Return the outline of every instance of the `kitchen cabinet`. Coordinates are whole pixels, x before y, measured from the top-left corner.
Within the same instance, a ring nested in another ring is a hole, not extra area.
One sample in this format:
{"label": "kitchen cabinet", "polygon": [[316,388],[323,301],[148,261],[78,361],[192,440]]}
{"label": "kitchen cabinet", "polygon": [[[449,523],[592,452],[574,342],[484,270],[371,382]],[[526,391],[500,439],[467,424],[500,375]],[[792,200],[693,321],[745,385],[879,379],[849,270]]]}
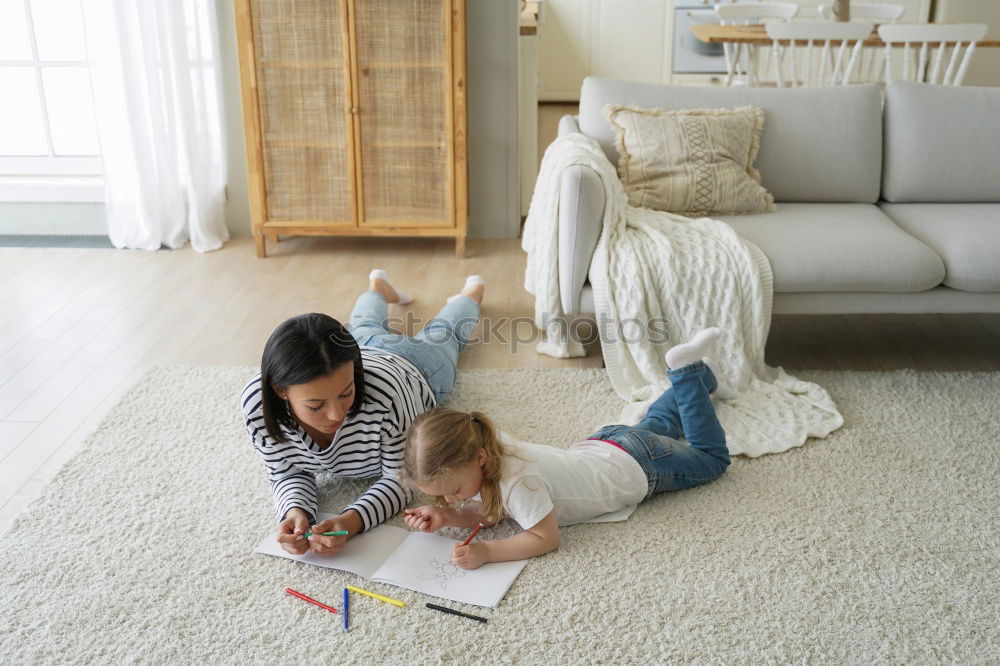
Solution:
{"label": "kitchen cabinet", "polygon": [[589,75],[648,82],[665,83],[670,81],[670,59],[669,49],[672,20],[672,3],[662,0],[542,0],[539,22],[539,101],[578,101],[580,87],[584,78]]}

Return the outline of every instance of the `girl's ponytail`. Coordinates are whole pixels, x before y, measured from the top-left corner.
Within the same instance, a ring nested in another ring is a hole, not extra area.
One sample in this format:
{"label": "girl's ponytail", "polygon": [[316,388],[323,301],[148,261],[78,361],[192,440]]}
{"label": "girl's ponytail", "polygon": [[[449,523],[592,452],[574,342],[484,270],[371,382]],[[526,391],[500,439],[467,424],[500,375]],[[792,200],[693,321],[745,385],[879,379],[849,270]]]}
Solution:
{"label": "girl's ponytail", "polygon": [[469,413],[471,426],[476,433],[479,446],[486,451],[486,460],[483,466],[484,479],[480,491],[480,495],[482,502],[481,514],[492,522],[498,522],[503,516],[503,501],[500,485],[503,469],[505,448],[501,442],[494,425],[486,415],[478,411],[474,411]]}

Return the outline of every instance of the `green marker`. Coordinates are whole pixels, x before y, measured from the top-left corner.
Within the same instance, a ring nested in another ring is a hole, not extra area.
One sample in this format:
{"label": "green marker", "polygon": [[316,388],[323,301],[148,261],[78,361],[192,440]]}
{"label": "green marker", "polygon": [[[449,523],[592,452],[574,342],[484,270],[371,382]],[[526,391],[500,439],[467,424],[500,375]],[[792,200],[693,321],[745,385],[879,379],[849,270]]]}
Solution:
{"label": "green marker", "polygon": [[[321,536],[344,536],[348,535],[348,530],[340,530],[338,531],[326,532],[318,534]],[[313,532],[307,532],[302,535],[303,538],[307,538],[313,535]]]}

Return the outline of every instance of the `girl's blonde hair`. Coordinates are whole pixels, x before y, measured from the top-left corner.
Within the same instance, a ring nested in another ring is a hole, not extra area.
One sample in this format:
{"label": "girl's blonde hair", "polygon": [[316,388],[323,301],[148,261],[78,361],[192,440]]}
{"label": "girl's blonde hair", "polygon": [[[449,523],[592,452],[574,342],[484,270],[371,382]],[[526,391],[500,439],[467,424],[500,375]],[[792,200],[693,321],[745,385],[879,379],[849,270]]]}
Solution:
{"label": "girl's blonde hair", "polygon": [[[480,448],[484,449],[487,457],[482,469],[484,478],[480,491],[482,503],[480,514],[493,523],[505,517],[499,484],[503,466],[503,457],[507,452],[489,418],[477,411],[465,412],[445,407],[436,407],[418,416],[412,423],[407,434],[401,479],[408,485],[431,483],[447,478],[458,468],[474,462]],[[440,505],[447,504],[441,495],[435,501]]]}

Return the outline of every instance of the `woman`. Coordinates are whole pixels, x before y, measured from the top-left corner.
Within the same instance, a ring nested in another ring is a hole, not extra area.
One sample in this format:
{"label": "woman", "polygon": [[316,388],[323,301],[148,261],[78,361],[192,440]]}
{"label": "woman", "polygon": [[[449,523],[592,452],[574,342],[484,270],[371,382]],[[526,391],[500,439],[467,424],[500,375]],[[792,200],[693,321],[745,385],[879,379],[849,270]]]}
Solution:
{"label": "woman", "polygon": [[[260,371],[243,389],[241,400],[247,431],[267,470],[278,518],[277,540],[288,553],[334,554],[342,550],[348,539],[394,516],[410,500],[410,493],[398,480],[408,426],[421,413],[443,401],[454,386],[458,356],[477,325],[485,284],[479,276],[469,276],[461,293],[449,299],[442,311],[413,338],[392,333],[387,327],[388,303],[407,303],[411,300],[392,286],[382,270],[374,270],[369,277],[369,290],[358,297],[347,329],[328,315],[312,313],[290,318],[277,327],[265,344]],[[316,524],[318,503],[315,475],[318,471],[351,478],[382,477],[339,515]],[[346,536],[322,536],[333,531],[346,531]]]}

